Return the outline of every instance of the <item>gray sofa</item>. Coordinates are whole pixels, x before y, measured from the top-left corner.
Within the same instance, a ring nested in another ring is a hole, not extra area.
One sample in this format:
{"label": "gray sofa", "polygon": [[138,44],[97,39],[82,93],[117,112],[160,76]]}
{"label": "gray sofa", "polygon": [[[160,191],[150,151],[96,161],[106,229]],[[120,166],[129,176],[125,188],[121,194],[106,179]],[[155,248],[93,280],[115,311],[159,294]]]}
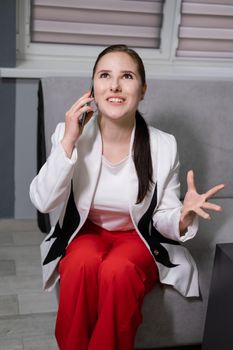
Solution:
{"label": "gray sofa", "polygon": [[[213,201],[223,206],[224,212],[212,215],[212,220],[207,222],[201,221],[198,235],[191,241],[185,243],[191,252],[197,263],[199,271],[201,298],[185,299],[169,286],[157,286],[145,299],[143,307],[143,322],[139,329],[136,339],[136,348],[156,348],[182,345],[201,344],[203,335],[211,276],[216,243],[233,242],[233,234],[231,230],[233,226],[233,126],[233,81],[167,80],[148,80],[148,91],[140,109],[149,124],[173,134],[177,139],[181,165],[180,175],[182,199],[186,190],[186,174],[188,169],[194,169],[198,191],[204,191],[218,183],[225,182],[226,188]],[[71,104],[88,89],[90,79],[81,77],[50,77],[41,79],[44,115],[40,115],[45,134],[45,155],[48,155],[51,146],[50,139],[57,123],[64,120],[64,114]],[[42,140],[39,135],[39,147]],[[49,219],[53,221],[52,214]]]}

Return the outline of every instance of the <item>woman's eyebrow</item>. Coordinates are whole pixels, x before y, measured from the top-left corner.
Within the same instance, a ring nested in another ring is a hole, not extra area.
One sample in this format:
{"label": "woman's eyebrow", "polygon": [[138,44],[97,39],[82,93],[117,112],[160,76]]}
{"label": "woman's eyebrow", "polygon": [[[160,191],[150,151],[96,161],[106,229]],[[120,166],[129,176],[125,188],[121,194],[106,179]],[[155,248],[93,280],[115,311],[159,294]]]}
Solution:
{"label": "woman's eyebrow", "polygon": [[103,69],[99,71],[98,70],[97,74],[104,73],[108,73],[112,71],[107,69]]}
{"label": "woman's eyebrow", "polygon": [[136,75],[136,73],[130,70],[124,70],[120,72],[122,73],[126,73]]}
{"label": "woman's eyebrow", "polygon": [[[109,73],[113,71],[106,69],[101,69],[101,70],[97,72],[97,74],[104,73]],[[126,73],[136,75],[136,73],[130,70],[123,70],[121,71],[120,72],[120,73],[124,73],[125,74]]]}

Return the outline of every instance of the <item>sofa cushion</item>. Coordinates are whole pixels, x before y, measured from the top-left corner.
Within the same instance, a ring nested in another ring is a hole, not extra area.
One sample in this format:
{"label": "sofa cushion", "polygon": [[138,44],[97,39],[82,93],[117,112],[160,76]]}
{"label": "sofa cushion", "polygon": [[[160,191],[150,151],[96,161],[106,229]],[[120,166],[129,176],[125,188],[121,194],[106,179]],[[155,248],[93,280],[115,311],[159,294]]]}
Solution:
{"label": "sofa cushion", "polygon": [[169,287],[156,286],[145,298],[143,306],[143,322],[139,329],[136,339],[136,348],[153,348],[178,345],[196,344],[200,344],[203,336],[210,284],[216,244],[233,242],[233,234],[232,230],[233,224],[233,198],[211,200],[224,208],[223,212],[212,215],[212,221],[201,221],[199,231],[195,238],[185,243],[186,247],[188,247],[198,266],[200,286],[201,298],[185,298],[173,289]]}

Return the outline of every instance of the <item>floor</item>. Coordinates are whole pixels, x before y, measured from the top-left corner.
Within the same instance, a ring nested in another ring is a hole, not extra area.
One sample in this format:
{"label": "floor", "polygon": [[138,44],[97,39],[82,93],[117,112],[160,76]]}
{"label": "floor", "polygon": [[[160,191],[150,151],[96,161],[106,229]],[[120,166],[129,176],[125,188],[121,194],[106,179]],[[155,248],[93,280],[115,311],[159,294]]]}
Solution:
{"label": "floor", "polygon": [[[47,293],[42,290],[40,259],[39,245],[45,236],[39,230],[35,221],[31,220],[11,220],[5,219],[0,221],[0,350],[58,350],[54,336],[55,317],[57,308],[57,301],[55,292]],[[173,350],[200,350],[200,347],[183,348],[173,348]]]}
{"label": "floor", "polygon": [[40,233],[35,222],[31,220],[0,220],[0,350],[58,350],[54,337],[54,328],[57,303],[55,293],[45,293],[42,288],[40,260],[39,245],[45,235]]}

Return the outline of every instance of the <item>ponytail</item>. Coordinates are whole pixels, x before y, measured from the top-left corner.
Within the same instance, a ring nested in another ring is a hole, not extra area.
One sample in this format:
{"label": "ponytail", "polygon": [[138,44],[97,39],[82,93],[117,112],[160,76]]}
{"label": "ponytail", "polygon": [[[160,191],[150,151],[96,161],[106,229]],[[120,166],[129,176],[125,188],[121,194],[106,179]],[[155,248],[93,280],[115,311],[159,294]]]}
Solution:
{"label": "ponytail", "polygon": [[153,172],[151,154],[150,144],[149,131],[146,123],[144,119],[141,114],[137,110],[136,115],[136,124],[134,142],[133,146],[134,154],[134,162],[138,178],[139,185],[138,187],[137,204],[142,202],[148,191],[150,187],[153,182],[152,175],[153,177]]}

